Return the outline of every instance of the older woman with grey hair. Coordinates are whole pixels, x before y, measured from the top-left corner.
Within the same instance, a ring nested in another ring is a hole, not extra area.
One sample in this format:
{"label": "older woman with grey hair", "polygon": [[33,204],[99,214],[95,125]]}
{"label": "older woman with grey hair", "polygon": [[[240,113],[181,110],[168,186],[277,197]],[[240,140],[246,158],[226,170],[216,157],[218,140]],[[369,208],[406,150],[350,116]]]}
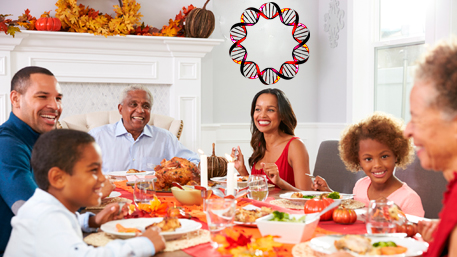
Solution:
{"label": "older woman with grey hair", "polygon": [[457,41],[451,40],[442,42],[429,51],[419,63],[415,77],[415,82],[410,97],[411,120],[404,131],[404,136],[413,138],[417,154],[423,168],[442,172],[448,183],[447,190],[444,195],[443,208],[440,214],[440,221],[423,222],[419,223],[419,231],[425,240],[430,242],[429,250],[423,256],[457,256],[457,182],[457,72]]}
{"label": "older woman with grey hair", "polygon": [[[440,214],[440,220],[426,221],[419,222],[418,229],[424,240],[430,243],[427,252],[423,252],[423,256],[457,256],[457,145],[457,40],[442,41],[428,52],[419,63],[416,71],[415,82],[410,95],[411,120],[408,124],[404,132],[405,137],[413,139],[422,168],[442,172],[448,183],[447,190],[444,195],[443,208]],[[340,252],[330,255],[333,257],[352,256],[346,252]]]}

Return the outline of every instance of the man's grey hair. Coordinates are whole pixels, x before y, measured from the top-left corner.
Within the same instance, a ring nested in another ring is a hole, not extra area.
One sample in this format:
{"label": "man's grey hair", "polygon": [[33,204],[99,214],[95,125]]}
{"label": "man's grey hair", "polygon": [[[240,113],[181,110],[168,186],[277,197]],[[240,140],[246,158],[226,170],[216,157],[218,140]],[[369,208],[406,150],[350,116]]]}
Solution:
{"label": "man's grey hair", "polygon": [[153,98],[152,94],[148,88],[140,84],[133,84],[123,89],[123,90],[119,99],[119,104],[123,105],[123,103],[125,99],[131,91],[140,90],[144,91],[148,94],[151,101],[151,107],[153,104]]}

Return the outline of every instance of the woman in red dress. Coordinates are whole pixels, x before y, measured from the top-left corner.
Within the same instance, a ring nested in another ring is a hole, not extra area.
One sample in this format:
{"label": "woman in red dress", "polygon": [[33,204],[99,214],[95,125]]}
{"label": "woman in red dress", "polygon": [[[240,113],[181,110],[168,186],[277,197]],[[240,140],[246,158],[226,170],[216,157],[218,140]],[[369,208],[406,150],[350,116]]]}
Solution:
{"label": "woman in red dress", "polygon": [[[312,181],[309,176],[309,158],[308,153],[304,144],[300,138],[294,136],[294,130],[297,124],[295,115],[288,99],[282,91],[278,89],[264,89],[256,94],[252,102],[251,111],[251,133],[252,131],[251,146],[253,149],[253,153],[248,162],[251,169],[251,174],[266,174],[269,182],[274,184],[281,189],[298,191],[303,190],[311,190]],[[235,167],[241,175],[246,176],[249,174],[245,165],[243,155],[239,146],[232,149],[232,157],[236,156]]]}

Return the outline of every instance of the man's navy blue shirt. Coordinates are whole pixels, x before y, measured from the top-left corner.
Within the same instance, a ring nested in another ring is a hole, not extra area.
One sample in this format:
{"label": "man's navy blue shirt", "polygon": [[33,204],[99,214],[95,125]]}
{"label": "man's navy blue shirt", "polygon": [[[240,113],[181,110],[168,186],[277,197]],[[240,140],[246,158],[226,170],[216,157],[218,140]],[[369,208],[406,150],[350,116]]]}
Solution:
{"label": "man's navy blue shirt", "polygon": [[32,196],[37,186],[33,174],[31,166],[31,154],[33,147],[37,140],[40,134],[36,132],[28,125],[12,113],[9,118],[5,123],[0,126],[0,218],[0,257],[6,248],[12,229],[10,221],[19,207]]}

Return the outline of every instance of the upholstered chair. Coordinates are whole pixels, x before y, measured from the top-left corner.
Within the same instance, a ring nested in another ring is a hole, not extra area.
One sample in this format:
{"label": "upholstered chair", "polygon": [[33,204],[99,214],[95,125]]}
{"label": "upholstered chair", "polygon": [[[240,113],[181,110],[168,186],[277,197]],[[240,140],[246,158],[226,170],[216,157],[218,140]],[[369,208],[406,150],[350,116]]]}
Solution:
{"label": "upholstered chair", "polygon": [[[60,119],[58,125],[57,123],[58,128],[79,130],[87,132],[96,127],[117,122],[121,119],[121,115],[120,115],[118,110],[111,111],[103,111],[77,115],[67,117]],[[183,120],[177,120],[171,117],[157,114],[151,114],[149,123],[147,124],[152,125],[169,130],[173,134],[179,139],[181,135],[183,127]]]}

